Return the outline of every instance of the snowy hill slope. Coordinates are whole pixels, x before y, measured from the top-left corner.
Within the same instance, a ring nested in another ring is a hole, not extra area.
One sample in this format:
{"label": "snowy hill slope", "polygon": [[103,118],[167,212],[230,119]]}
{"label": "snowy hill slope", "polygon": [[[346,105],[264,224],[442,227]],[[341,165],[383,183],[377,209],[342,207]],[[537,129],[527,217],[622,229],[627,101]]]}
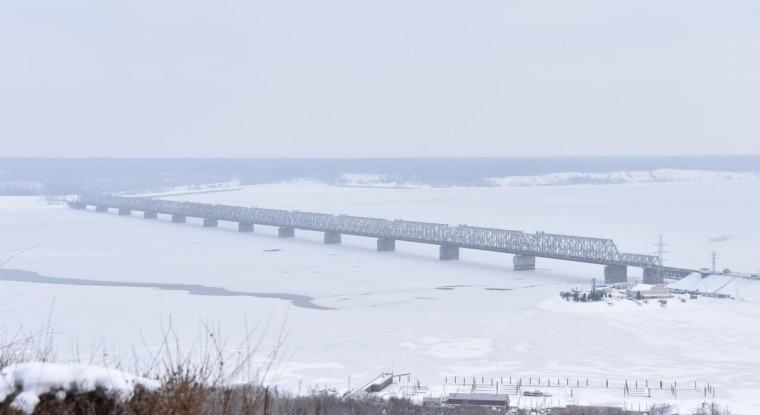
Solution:
{"label": "snowy hill slope", "polygon": [[570,172],[531,176],[513,176],[487,179],[487,182],[497,186],[508,187],[539,186],[590,185],[641,183],[666,183],[699,182],[746,181],[760,181],[760,174],[756,172],[731,172],[692,170],[661,169],[649,171],[621,171],[602,173],[592,173]]}
{"label": "snowy hill slope", "polygon": [[697,273],[681,280],[669,284],[670,287],[685,290],[694,291],[698,290],[703,293],[723,294],[728,295],[736,299],[756,302],[760,302],[760,280],[739,277],[728,275],[712,275],[702,278]]}

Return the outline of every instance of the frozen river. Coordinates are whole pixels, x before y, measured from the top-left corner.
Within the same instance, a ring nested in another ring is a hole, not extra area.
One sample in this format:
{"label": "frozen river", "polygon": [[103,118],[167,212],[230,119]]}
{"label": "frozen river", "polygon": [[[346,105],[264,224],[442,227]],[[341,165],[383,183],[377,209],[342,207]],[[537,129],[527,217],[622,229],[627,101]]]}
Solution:
{"label": "frozen river", "polygon": [[[527,376],[702,381],[717,385],[719,398],[733,403],[732,411],[760,406],[760,367],[759,290],[754,283],[730,285],[730,295],[745,300],[700,299],[667,307],[565,303],[557,301],[559,290],[590,285],[592,278],[603,279],[602,266],[537,258],[536,271],[513,272],[510,255],[462,249],[459,261],[438,261],[438,247],[397,241],[396,252],[375,252],[375,239],[345,236],[341,245],[323,245],[321,233],[296,231],[296,238],[277,238],[276,229],[257,225],[254,233],[237,233],[236,224],[221,222],[219,228],[203,229],[200,220],[189,218],[187,224],[172,224],[166,216],[156,221],[69,209],[34,197],[0,197],[0,259],[33,246],[10,261],[0,275],[0,325],[9,335],[20,327],[30,331],[50,323],[59,360],[125,362],[157,350],[170,324],[186,351],[194,350],[209,326],[218,328],[231,355],[251,341],[249,331],[261,334],[261,359],[276,344],[281,327],[287,336],[269,379],[291,390],[330,386],[341,388],[364,383],[383,371],[410,372],[414,378],[434,386],[447,376]],[[176,200],[410,220],[611,238],[622,252],[653,253],[659,234],[668,243],[665,265],[689,268],[711,267],[711,252],[716,251],[719,268],[756,273],[759,267],[760,223],[757,216],[760,182],[753,180],[567,186],[407,188],[338,187],[308,182],[244,187],[238,191],[177,195]],[[641,269],[629,269],[629,279],[641,278]]]}

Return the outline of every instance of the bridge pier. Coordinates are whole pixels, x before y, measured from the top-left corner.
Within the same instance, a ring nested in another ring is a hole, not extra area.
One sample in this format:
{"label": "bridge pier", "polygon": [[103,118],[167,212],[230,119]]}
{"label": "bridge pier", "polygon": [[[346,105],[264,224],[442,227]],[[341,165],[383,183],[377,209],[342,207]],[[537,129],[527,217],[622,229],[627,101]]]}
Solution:
{"label": "bridge pier", "polygon": [[324,243],[327,244],[340,244],[341,242],[341,235],[340,233],[332,232],[325,232],[324,237]]}
{"label": "bridge pier", "polygon": [[240,222],[238,225],[238,232],[253,232],[254,230],[254,224],[252,223],[244,222]]}
{"label": "bridge pier", "polygon": [[131,210],[126,208],[119,208],[118,211],[118,215],[127,216],[127,215],[131,215]]}
{"label": "bridge pier", "polygon": [[205,218],[203,220],[203,227],[218,227],[218,221],[217,219]]}
{"label": "bridge pier", "polygon": [[439,260],[459,260],[459,247],[451,245],[441,245],[439,249]]}
{"label": "bridge pier", "polygon": [[378,252],[382,252],[395,251],[395,239],[380,238],[378,239],[377,240],[377,250]]}
{"label": "bridge pier", "polygon": [[623,283],[627,283],[627,266],[623,265],[606,265],[604,270],[605,280],[605,284]]}
{"label": "bridge pier", "polygon": [[145,211],[143,215],[144,219],[157,219],[157,213],[155,212],[149,212]]}
{"label": "bridge pier", "polygon": [[96,206],[95,208],[95,212],[102,212],[100,213],[108,212],[108,210],[109,210],[107,206]]}
{"label": "bridge pier", "polygon": [[643,284],[660,284],[664,283],[664,279],[663,274],[661,270],[657,268],[645,267],[643,270]]}
{"label": "bridge pier", "polygon": [[172,223],[185,223],[186,221],[186,215],[174,214],[172,216]]}
{"label": "bridge pier", "polygon": [[514,270],[516,271],[535,270],[536,257],[528,255],[516,254],[513,258],[513,262]]}
{"label": "bridge pier", "polygon": [[283,238],[290,237],[294,237],[295,235],[295,229],[292,227],[279,227],[278,232],[278,237]]}

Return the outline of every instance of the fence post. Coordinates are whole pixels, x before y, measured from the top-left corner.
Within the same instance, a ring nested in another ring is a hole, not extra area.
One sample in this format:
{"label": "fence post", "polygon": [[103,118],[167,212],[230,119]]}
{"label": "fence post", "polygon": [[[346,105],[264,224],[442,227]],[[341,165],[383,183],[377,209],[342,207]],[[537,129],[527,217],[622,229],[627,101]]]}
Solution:
{"label": "fence post", "polygon": [[270,398],[268,386],[265,390],[264,407],[264,415],[270,415]]}

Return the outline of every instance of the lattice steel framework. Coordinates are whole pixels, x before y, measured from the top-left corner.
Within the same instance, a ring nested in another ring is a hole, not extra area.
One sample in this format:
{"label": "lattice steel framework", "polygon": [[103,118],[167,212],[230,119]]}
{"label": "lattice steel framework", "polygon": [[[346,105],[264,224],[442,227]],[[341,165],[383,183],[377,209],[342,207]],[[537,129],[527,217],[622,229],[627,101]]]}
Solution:
{"label": "lattice steel framework", "polygon": [[620,265],[640,267],[661,267],[658,256],[620,253],[612,240],[608,239],[552,234],[541,232],[531,234],[510,230],[464,226],[451,226],[443,224],[339,215],[210,204],[103,195],[81,195],[75,203],[88,205],[211,219],[343,234],[458,247],[608,265]]}

